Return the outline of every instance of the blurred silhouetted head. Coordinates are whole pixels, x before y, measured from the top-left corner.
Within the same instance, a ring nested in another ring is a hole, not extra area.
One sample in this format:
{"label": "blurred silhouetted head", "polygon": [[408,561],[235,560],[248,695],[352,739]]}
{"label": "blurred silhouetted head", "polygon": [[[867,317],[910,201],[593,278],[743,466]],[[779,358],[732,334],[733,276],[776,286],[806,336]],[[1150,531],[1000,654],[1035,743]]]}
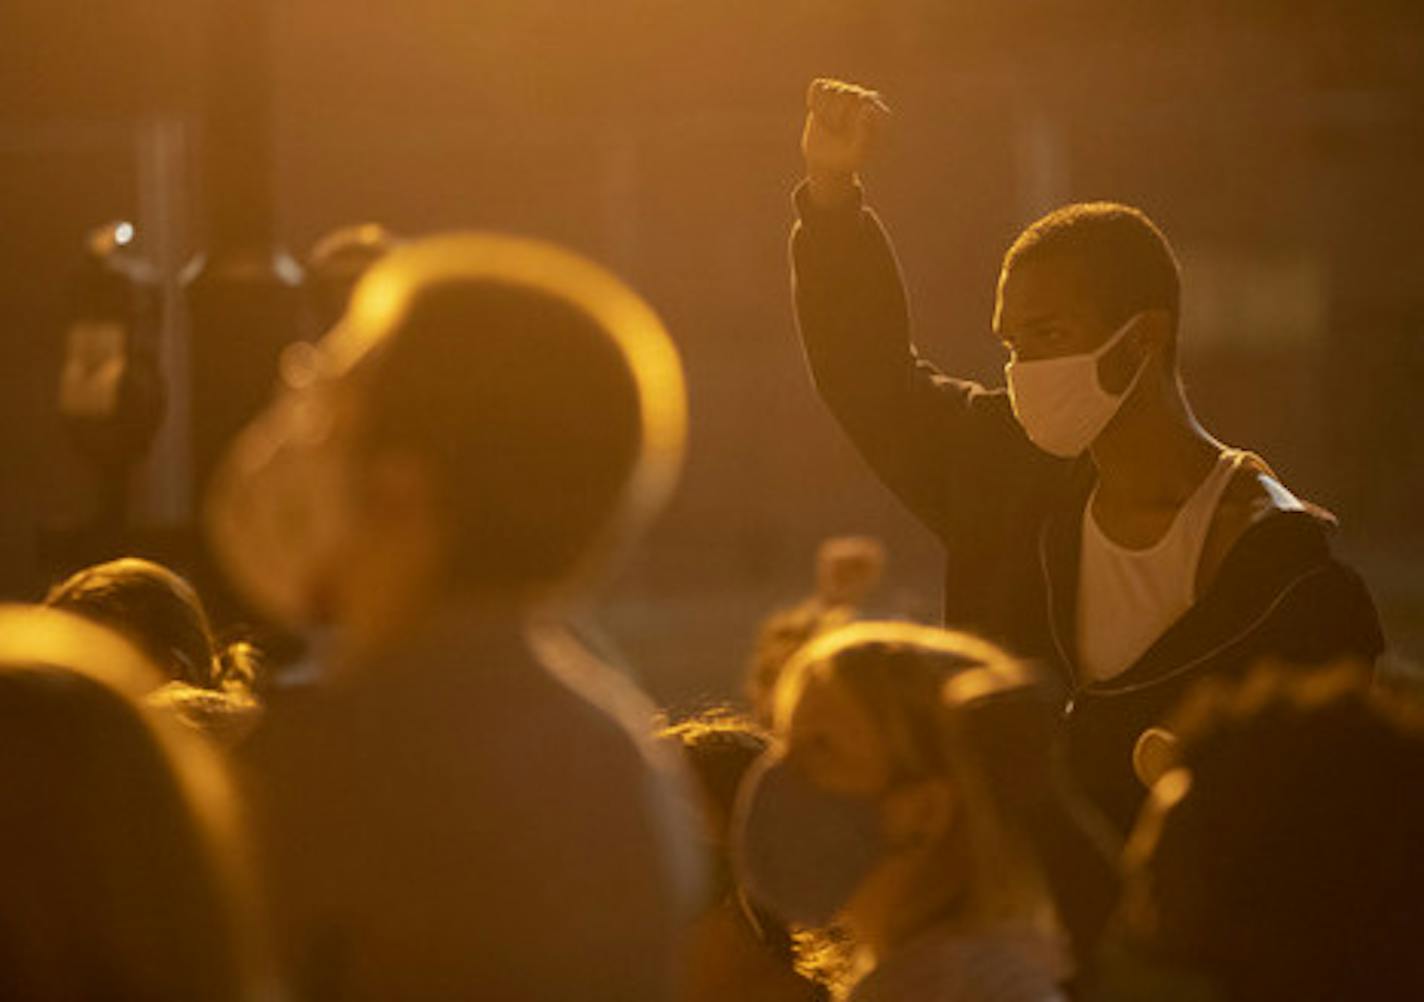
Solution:
{"label": "blurred silhouetted head", "polygon": [[555,246],[503,236],[466,234],[426,239],[401,246],[383,257],[361,281],[342,325],[284,373],[290,391],[240,439],[218,489],[213,520],[218,548],[241,586],[273,612],[295,621],[346,616],[353,607],[381,592],[396,593],[418,581],[425,590],[519,600],[568,584],[599,565],[641,527],[670,491],[681,459],[685,402],[678,358],[657,316],[621,281],[595,265]]}
{"label": "blurred silhouetted head", "polygon": [[771,614],[759,627],[754,650],[748,666],[746,681],[746,694],[751,706],[753,716],[758,724],[769,727],[772,722],[776,687],[786,664],[803,646],[819,635],[847,624],[854,619],[854,609],[842,606],[828,607],[815,600]]}
{"label": "blurred silhouetted head", "polygon": [[1131,980],[1155,969],[1160,977],[1195,987],[1205,997],[1226,1000],[1332,1000],[1424,997],[1424,957],[1417,944],[1424,923],[1424,800],[1424,715],[1418,707],[1385,700],[1352,668],[1306,673],[1299,669],[1262,668],[1238,686],[1212,685],[1184,707],[1173,729],[1181,736],[1178,766],[1159,779],[1127,851],[1128,881],[1119,940],[1121,952],[1107,973],[1116,998],[1131,995]]}
{"label": "blurred silhouetted head", "polygon": [[311,246],[305,262],[306,289],[314,328],[318,334],[324,333],[338,322],[347,309],[352,293],[361,278],[383,256],[398,245],[398,240],[387,228],[377,223],[369,222],[338,227],[324,234]]}
{"label": "blurred silhouetted head", "polygon": [[718,845],[724,845],[739,786],[747,771],[768,746],[768,736],[752,722],[729,710],[714,709],[695,714],[665,728],[661,736],[676,742],[693,773],[707,809],[709,834]]}
{"label": "blurred silhouetted head", "polygon": [[496,282],[454,281],[419,290],[365,389],[357,443],[368,457],[396,454],[417,458],[434,485],[433,498],[450,530],[452,581],[503,588],[559,579],[578,561],[598,531],[611,518],[642,448],[638,387],[621,349],[586,311],[546,291]]}
{"label": "blurred silhouetted head", "polygon": [[[710,709],[663,728],[660,736],[677,744],[694,777],[704,815],[709,861],[713,879],[708,908],[694,924],[684,966],[688,984],[683,996],[688,1000],[752,997],[766,1000],[825,999],[826,990],[811,977],[811,969],[831,962],[834,943],[825,936],[805,930],[795,937],[783,922],[749,902],[733,880],[728,839],[731,820],[741,782],[769,745],[769,737],[752,722],[727,709]],[[830,973],[816,969],[817,978]]]}
{"label": "blurred silhouetted head", "polygon": [[883,577],[887,557],[885,545],[873,536],[841,536],[825,539],[818,548],[816,558],[816,597],[827,606],[860,606]]}
{"label": "blurred silhouetted head", "polygon": [[814,593],[796,606],[775,612],[764,620],[758,630],[755,649],[748,665],[745,688],[755,721],[762,726],[771,725],[773,692],[785,664],[802,646],[818,635],[849,623],[857,617],[859,606],[879,583],[883,575],[887,557],[884,544],[873,536],[842,536],[825,539],[817,549],[814,570]]}
{"label": "blurred silhouetted head", "polygon": [[7,998],[239,999],[253,989],[250,946],[228,783],[208,748],[142,708],[137,699],[155,683],[156,673],[121,637],[62,611],[0,606],[0,823],[0,996]]}
{"label": "blurred silhouetted head", "polygon": [[158,563],[138,558],[122,558],[82,569],[50,590],[44,604],[69,611],[119,632],[133,643],[172,680],[199,688],[216,690],[232,684],[251,686],[256,670],[254,654],[244,644],[220,649],[198,593],[186,579]]}

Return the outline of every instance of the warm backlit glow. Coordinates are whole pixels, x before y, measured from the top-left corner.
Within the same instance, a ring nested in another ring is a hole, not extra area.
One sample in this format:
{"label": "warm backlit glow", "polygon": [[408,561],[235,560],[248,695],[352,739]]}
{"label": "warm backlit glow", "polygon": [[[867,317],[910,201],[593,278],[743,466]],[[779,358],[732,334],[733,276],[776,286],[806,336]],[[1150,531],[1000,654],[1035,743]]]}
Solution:
{"label": "warm backlit glow", "polygon": [[124,639],[112,631],[68,612],[38,606],[0,605],[0,664],[19,665],[34,664],[61,667],[94,677],[105,684],[134,698],[141,698],[164,681],[149,661]]}
{"label": "warm backlit glow", "polygon": [[679,355],[659,316],[640,296],[609,271],[576,254],[546,242],[493,233],[467,233],[429,238],[397,248],[380,261],[358,286],[345,319],[323,342],[334,375],[346,372],[380,344],[386,333],[394,328],[419,288],[437,281],[486,279],[543,290],[558,296],[595,319],[621,347],[639,387],[645,448],[627,490],[627,519],[639,524],[664,504],[677,480],[682,462],[687,422],[686,392]]}

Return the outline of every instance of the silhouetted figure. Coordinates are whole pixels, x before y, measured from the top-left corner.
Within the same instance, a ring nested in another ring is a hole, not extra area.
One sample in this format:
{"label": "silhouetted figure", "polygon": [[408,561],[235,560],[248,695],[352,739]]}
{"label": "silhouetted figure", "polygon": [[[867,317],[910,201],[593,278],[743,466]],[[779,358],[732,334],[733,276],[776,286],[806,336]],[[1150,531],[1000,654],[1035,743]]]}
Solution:
{"label": "silhouetted figure", "polygon": [[1009,353],[1005,392],[946,376],[915,351],[898,264],[879,219],[864,204],[856,174],[887,111],[877,95],[850,84],[814,82],[803,144],[809,178],[795,193],[800,219],[792,238],[796,306],[808,360],[821,397],[878,475],[940,540],[946,552],[945,619],[1054,668],[1068,696],[1066,730],[1073,771],[1094,799],[1125,831],[1142,797],[1130,763],[1137,738],[1201,675],[1236,672],[1264,653],[1313,664],[1346,653],[1373,660],[1384,646],[1374,608],[1360,580],[1330,553],[1331,516],[1291,495],[1258,457],[1220,444],[1198,424],[1183,393],[1177,359],[1180,284],[1175,256],[1159,229],[1139,210],[1109,202],[1066,206],[1029,225],[1006,252],[999,281],[993,328]]}
{"label": "silhouetted figure", "polygon": [[239,1000],[270,996],[271,975],[261,960],[228,782],[209,748],[139,702],[159,678],[134,648],[104,628],[57,610],[0,606],[0,892],[0,998],[19,999]]}
{"label": "silhouetted figure", "polygon": [[83,259],[73,278],[69,320],[58,387],[58,410],[70,439],[97,476],[98,509],[92,521],[103,543],[113,545],[126,527],[131,473],[146,455],[165,415],[167,394],[159,367],[158,341],[161,318],[161,293],[155,268],[137,251],[138,235],[131,222],[115,221],[95,228],[86,237]]}
{"label": "silhouetted figure", "polygon": [[188,581],[162,565],[139,558],[122,558],[83,569],[51,589],[44,601],[49,606],[70,611],[118,632],[139,648],[166,677],[166,683],[147,696],[150,703],[170,709],[185,723],[226,745],[236,744],[255,727],[262,708],[255,694],[260,666],[256,650],[247,642],[219,643],[200,597]]}
{"label": "silhouetted figure", "polygon": [[774,612],[759,626],[755,649],[748,668],[745,686],[754,719],[763,727],[770,726],[772,715],[771,700],[782,668],[800,647],[819,634],[849,623],[857,617],[865,600],[880,582],[884,572],[886,553],[883,544],[873,537],[845,536],[828,538],[817,548],[814,593],[794,606]]}
{"label": "silhouetted figure", "polygon": [[975,638],[903,623],[863,622],[816,638],[791,660],[778,686],[775,705],[776,744],[743,784],[733,835],[740,877],[753,899],[786,921],[815,927],[835,921],[848,930],[857,953],[858,981],[850,995],[851,1002],[1050,1002],[1061,997],[1055,983],[1067,974],[1053,928],[1051,909],[1031,845],[1017,818],[990,795],[987,765],[966,732],[960,714],[940,703],[945,684],[963,672],[1003,664],[1007,656]]}
{"label": "silhouetted figure", "polygon": [[291,623],[325,624],[332,630],[324,682],[290,705],[275,704],[253,747],[254,793],[276,926],[301,989],[318,998],[661,999],[669,997],[694,883],[690,806],[669,769],[676,761],[646,733],[652,708],[549,619],[657,508],[674,482],[682,447],[684,398],[677,354],[654,313],[612,275],[554,246],[499,236],[454,235],[413,242],[389,253],[362,279],[344,322],[310,352],[307,369],[288,359],[286,392],[242,434],[222,473],[212,507],[213,539],[235,581],[265,609]]}
{"label": "silhouetted figure", "polygon": [[1157,782],[1126,855],[1127,888],[1113,946],[1103,957],[1103,982],[1091,998],[1100,1002],[1151,999],[1167,1002],[1343,1002],[1424,997],[1424,955],[1419,948],[1419,930],[1424,927],[1424,812],[1418,792],[1424,788],[1424,708],[1371,693],[1366,672],[1355,666],[1314,673],[1265,667],[1237,686],[1218,685],[1187,701],[1174,728],[1182,736],[1177,763]]}
{"label": "silhouetted figure", "polygon": [[712,884],[706,906],[691,927],[686,955],[684,988],[680,996],[685,1002],[720,1002],[734,998],[758,1002],[813,1002],[830,998],[826,988],[797,971],[797,950],[793,935],[784,923],[752,904],[736,882],[732,870],[729,832],[739,785],[768,746],[768,737],[752,723],[728,711],[708,710],[663,729],[660,736],[676,743],[693,775],[703,812]]}

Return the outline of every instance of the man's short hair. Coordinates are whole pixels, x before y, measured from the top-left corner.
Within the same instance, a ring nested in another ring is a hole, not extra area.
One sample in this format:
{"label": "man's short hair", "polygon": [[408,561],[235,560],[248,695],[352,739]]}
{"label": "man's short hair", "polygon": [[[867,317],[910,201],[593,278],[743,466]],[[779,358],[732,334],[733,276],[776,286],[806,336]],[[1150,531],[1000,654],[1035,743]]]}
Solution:
{"label": "man's short hair", "polygon": [[1005,274],[1024,261],[1050,259],[1067,261],[1077,268],[1086,292],[1108,324],[1117,326],[1143,310],[1162,309],[1170,315],[1175,329],[1180,310],[1180,265],[1165,235],[1141,210],[1117,202],[1074,203],[1054,210],[1031,224],[1020,234],[1005,254],[1003,265]]}

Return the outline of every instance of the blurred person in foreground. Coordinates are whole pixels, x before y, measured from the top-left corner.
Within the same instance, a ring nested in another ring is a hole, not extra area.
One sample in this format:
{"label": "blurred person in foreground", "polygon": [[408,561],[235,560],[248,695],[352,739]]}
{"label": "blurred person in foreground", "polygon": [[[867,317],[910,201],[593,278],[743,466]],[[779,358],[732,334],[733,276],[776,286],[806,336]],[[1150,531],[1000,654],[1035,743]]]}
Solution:
{"label": "blurred person in foreground", "polygon": [[1049,902],[1029,839],[989,791],[990,772],[955,714],[940,704],[944,684],[963,672],[1004,663],[1005,654],[972,637],[904,623],[863,622],[814,639],[790,661],[776,691],[775,744],[742,784],[733,838],[739,877],[752,899],[787,922],[817,928],[834,922],[848,932],[857,957],[851,1002],[1058,1002],[1066,966]]}
{"label": "blurred person in foreground", "polygon": [[308,251],[304,263],[304,287],[307,317],[317,337],[334,327],[345,313],[355,288],[366,272],[388,253],[400,245],[400,240],[385,226],[374,221],[340,226],[326,232],[316,240]]}
{"label": "blurred person in foreground", "polygon": [[1424,955],[1418,943],[1424,924],[1424,798],[1424,708],[1418,702],[1388,699],[1369,686],[1368,671],[1356,663],[1308,673],[1265,664],[1236,685],[1212,682],[1188,699],[1175,717],[1176,761],[1157,782],[1125,852],[1126,890],[1093,1000],[1099,1002],[1151,999],[1163,1002],[1318,1002],[1424,998]]}
{"label": "blurred person in foreground", "polygon": [[550,245],[498,235],[456,234],[411,242],[386,255],[361,279],[346,317],[320,344],[284,359],[285,392],[238,439],[209,512],[215,545],[237,584],[275,616],[332,631],[324,680],[299,702],[274,704],[252,747],[252,784],[275,923],[300,988],[317,998],[664,999],[671,993],[685,916],[696,883],[690,813],[670,755],[647,734],[653,711],[636,690],[589,655],[557,622],[670,493],[680,463],[685,417],[680,362],[656,314],[618,279],[584,259]]}
{"label": "blurred person in foreground", "polygon": [[690,769],[703,813],[706,853],[713,877],[704,909],[693,924],[687,947],[683,1002],[720,1002],[733,999],[757,1002],[822,1002],[830,997],[827,988],[801,971],[798,957],[809,946],[823,945],[804,936],[800,950],[792,931],[779,920],[751,903],[733,875],[729,834],[738,789],[745,776],[769,746],[769,738],[756,725],[730,711],[707,710],[663,728],[659,736],[674,743]]}
{"label": "blurred person in foreground", "polygon": [[1376,611],[1362,582],[1331,551],[1332,516],[1290,494],[1258,456],[1221,444],[1199,424],[1184,393],[1179,366],[1180,277],[1175,255],[1161,231],[1135,207],[1103,202],[1064,206],[1026,227],[1003,257],[992,327],[1008,354],[1003,390],[947,376],[919,354],[911,338],[910,314],[895,254],[878,217],[866,206],[858,175],[889,112],[877,93],[852,85],[819,79],[811,87],[803,143],[807,177],[794,196],[799,218],[790,241],[799,327],[818,392],[877,475],[941,541],[946,557],[944,620],[1053,668],[1065,691],[1067,748],[1073,773],[1097,805],[1125,832],[1143,797],[1131,765],[1135,743],[1198,677],[1239,672],[1262,655],[1313,665],[1346,654],[1372,662],[1384,647]]}
{"label": "blurred person in foreground", "polygon": [[211,748],[141,702],[160,680],[156,668],[118,634],[76,616],[41,607],[4,606],[0,608],[0,892],[0,998],[52,1000],[248,1000],[280,997],[261,951],[232,789]]}
{"label": "blurred person in foreground", "polygon": [[798,649],[817,635],[847,624],[860,616],[863,605],[884,576],[887,555],[884,544],[876,538],[867,536],[839,536],[824,540],[817,549],[815,568],[815,592],[795,605],[772,613],[759,627],[755,648],[746,674],[745,689],[756,723],[766,728],[771,724],[773,695],[782,669]]}
{"label": "blurred person in foreground", "polygon": [[237,744],[253,730],[261,716],[261,705],[255,694],[260,666],[256,650],[246,642],[219,643],[198,593],[186,579],[158,563],[130,556],[84,568],[52,588],[44,599],[47,606],[69,611],[118,632],[140,649],[167,679],[145,698],[151,704],[172,711],[183,723],[228,747]]}

